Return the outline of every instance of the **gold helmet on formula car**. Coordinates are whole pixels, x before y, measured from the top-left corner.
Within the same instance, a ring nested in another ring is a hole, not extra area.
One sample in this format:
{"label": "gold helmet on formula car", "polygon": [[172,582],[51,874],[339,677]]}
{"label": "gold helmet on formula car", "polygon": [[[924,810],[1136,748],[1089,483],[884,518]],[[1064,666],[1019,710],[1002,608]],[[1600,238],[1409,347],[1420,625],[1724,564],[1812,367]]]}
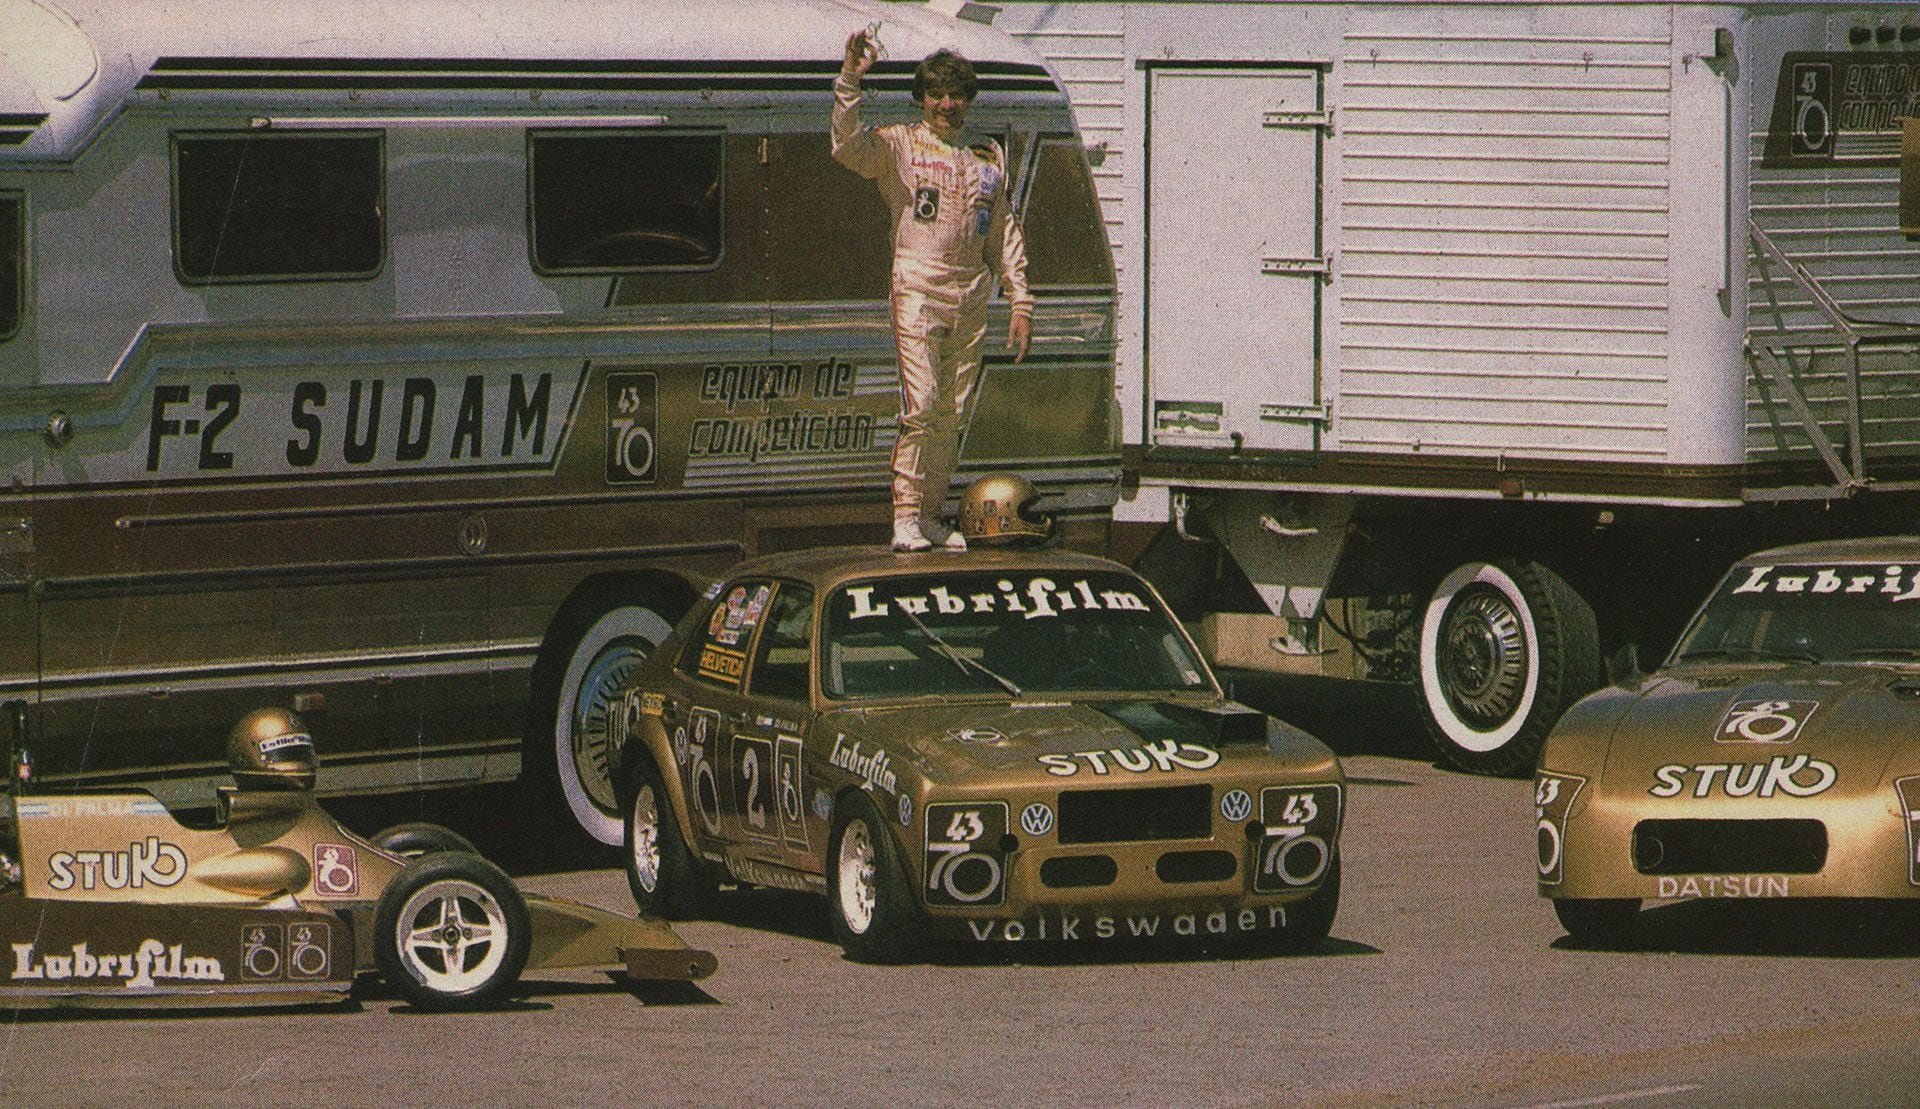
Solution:
{"label": "gold helmet on formula car", "polygon": [[971,543],[990,545],[1038,545],[1052,535],[1054,523],[1051,517],[1033,510],[1041,494],[1029,480],[1016,474],[998,473],[984,476],[973,482],[963,494],[958,517],[961,531]]}
{"label": "gold helmet on formula car", "polygon": [[228,742],[229,767],[238,786],[244,789],[273,790],[306,790],[314,787],[317,766],[313,741],[304,723],[290,710],[266,708],[247,713],[232,729]]}

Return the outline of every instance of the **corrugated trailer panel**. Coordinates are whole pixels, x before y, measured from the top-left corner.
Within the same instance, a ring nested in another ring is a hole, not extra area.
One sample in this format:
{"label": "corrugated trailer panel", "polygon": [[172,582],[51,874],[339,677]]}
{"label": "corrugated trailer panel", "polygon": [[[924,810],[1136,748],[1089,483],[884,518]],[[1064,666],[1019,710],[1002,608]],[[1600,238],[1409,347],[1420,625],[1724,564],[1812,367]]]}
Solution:
{"label": "corrugated trailer panel", "polygon": [[1667,448],[1668,46],[1665,24],[1599,9],[1538,10],[1436,5],[1415,8],[1357,8],[1338,65],[1339,207],[1334,442],[1348,449],[1659,459]]}

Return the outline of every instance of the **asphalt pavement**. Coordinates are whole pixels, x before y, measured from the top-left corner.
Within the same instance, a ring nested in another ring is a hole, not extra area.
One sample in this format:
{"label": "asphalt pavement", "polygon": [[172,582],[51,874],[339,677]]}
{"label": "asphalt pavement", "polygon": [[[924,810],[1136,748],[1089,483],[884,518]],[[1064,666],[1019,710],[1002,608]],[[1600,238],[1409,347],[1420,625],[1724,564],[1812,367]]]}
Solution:
{"label": "asphalt pavement", "polygon": [[[1261,678],[1239,682],[1241,696],[1324,734],[1343,755],[1352,784],[1343,853],[1346,889],[1330,942],[1310,956],[1257,958],[1201,945],[1140,947],[977,945],[915,967],[865,967],[842,959],[818,897],[758,890],[723,894],[717,919],[677,926],[687,941],[718,953],[719,972],[698,986],[628,986],[598,971],[536,974],[501,1012],[424,1015],[367,979],[345,1006],[260,1013],[134,1015],[0,1014],[0,1099],[11,1105],[553,1104],[844,1105],[1116,1104],[1133,1105],[1882,1105],[1920,1102],[1920,996],[1907,989],[1920,947],[1905,919],[1838,904],[1763,906],[1680,904],[1651,910],[1632,949],[1588,950],[1571,943],[1533,889],[1530,784],[1466,776],[1431,764],[1406,691]],[[623,875],[599,859],[542,847],[495,819],[507,800],[481,792],[356,804],[350,822],[440,817],[469,834],[533,889],[630,910]]]}

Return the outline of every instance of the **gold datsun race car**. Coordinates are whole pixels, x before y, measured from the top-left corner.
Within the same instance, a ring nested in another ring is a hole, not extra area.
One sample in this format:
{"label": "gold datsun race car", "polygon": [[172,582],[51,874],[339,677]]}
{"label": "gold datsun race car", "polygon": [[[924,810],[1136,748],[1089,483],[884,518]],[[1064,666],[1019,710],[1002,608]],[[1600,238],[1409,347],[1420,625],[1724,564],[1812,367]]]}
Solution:
{"label": "gold datsun race car", "polygon": [[661,921],[636,920],[575,902],[525,893],[455,832],[429,824],[400,825],[367,840],[345,830],[320,807],[312,791],[315,769],[312,739],[294,713],[267,708],[247,715],[234,730],[228,751],[237,788],[221,790],[212,823],[189,826],[147,792],[39,794],[24,791],[23,762],[14,759],[0,818],[0,1007],[289,1005],[344,1000],[357,974],[376,970],[413,1005],[426,1009],[469,1009],[500,1001],[524,969],[621,965],[636,979],[699,980],[715,969],[712,954],[691,949]]}
{"label": "gold datsun race car", "polygon": [[608,718],[627,830],[629,884],[642,909],[675,919],[701,912],[723,875],[744,884],[826,892],[833,932],[850,957],[869,962],[909,958],[930,935],[987,943],[1161,938],[1252,941],[1280,951],[1308,948],[1326,937],[1337,909],[1344,778],[1335,754],[1309,735],[1226,698],[1184,632],[1146,582],[1115,562],[1066,553],[1010,551],[900,555],[870,550],[824,549],[771,556],[739,566],[628,679]]}
{"label": "gold datsun race car", "polygon": [[1606,944],[1627,938],[1643,901],[1659,899],[1834,898],[1920,899],[1920,539],[1907,537],[1808,544],[1765,551],[1741,560],[1720,583],[1659,671],[1592,694],[1564,715],[1545,746],[1535,785],[1538,887],[1575,939]]}

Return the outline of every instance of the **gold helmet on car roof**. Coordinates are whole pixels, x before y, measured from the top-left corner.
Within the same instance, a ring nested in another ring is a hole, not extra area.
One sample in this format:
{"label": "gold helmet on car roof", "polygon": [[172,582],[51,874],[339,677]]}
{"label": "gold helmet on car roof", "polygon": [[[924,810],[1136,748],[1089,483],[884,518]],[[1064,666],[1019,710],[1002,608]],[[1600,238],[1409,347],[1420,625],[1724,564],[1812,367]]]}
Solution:
{"label": "gold helmet on car roof", "polygon": [[290,710],[267,708],[248,713],[233,727],[228,742],[229,769],[241,789],[290,791],[310,789],[314,787],[317,766],[313,741],[304,723]]}
{"label": "gold helmet on car roof", "polygon": [[963,495],[959,510],[960,529],[971,544],[998,545],[1038,545],[1051,536],[1055,522],[1050,516],[1036,512],[1034,507],[1041,496],[1035,486],[1025,478],[1015,474],[997,473],[984,476],[971,483]]}

